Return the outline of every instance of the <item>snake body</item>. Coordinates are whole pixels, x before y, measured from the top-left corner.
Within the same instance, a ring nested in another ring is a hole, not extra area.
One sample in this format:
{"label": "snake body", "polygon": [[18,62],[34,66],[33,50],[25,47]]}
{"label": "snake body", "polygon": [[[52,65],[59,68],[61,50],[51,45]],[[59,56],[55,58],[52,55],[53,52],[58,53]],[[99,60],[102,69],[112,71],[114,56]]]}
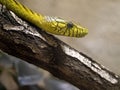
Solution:
{"label": "snake body", "polygon": [[6,8],[10,10],[16,14],[16,15],[25,20],[35,25],[40,28],[42,28],[42,30],[46,30],[45,31],[53,34],[66,36],[75,37],[81,37],[85,36],[88,32],[88,29],[84,28],[79,25],[76,24],[72,22],[69,22],[60,18],[56,17],[51,17],[42,15],[35,12],[26,7],[17,1],[15,0],[0,0],[0,2],[1,4],[6,6]]}

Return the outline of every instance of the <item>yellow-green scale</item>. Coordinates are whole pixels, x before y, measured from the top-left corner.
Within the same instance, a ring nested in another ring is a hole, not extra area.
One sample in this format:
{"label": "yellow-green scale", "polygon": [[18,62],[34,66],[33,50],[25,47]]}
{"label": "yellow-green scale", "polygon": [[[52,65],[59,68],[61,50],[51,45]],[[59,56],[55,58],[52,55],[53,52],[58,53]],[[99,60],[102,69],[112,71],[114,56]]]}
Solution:
{"label": "yellow-green scale", "polygon": [[[8,9],[12,11],[17,15],[23,19],[30,22],[31,23],[35,25],[40,28],[41,28],[46,31],[53,34],[68,36],[75,37],[81,37],[85,36],[88,32],[88,29],[82,27],[76,24],[66,21],[60,18],[54,17],[44,16],[40,14],[38,14],[34,12],[28,8],[19,3],[18,1],[14,0],[0,0],[0,3],[6,6],[7,8]],[[73,25],[71,26],[73,27],[69,27],[69,24]]]}

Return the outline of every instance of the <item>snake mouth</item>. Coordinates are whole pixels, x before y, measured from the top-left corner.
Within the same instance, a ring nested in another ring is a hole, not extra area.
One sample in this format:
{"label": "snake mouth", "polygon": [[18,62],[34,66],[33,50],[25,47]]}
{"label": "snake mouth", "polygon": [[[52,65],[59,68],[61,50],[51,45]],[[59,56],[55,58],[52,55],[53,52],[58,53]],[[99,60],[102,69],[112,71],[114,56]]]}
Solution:
{"label": "snake mouth", "polygon": [[84,28],[84,30],[83,28],[77,36],[78,38],[86,36],[88,33],[88,29]]}
{"label": "snake mouth", "polygon": [[83,33],[84,31],[83,37],[87,35],[88,33],[88,29],[84,29]]}

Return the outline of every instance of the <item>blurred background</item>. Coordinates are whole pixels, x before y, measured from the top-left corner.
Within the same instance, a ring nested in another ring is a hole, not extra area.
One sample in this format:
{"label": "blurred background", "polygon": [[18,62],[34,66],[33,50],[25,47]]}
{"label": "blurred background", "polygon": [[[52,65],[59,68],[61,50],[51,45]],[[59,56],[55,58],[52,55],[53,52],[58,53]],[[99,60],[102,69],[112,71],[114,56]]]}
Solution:
{"label": "blurred background", "polygon": [[[84,53],[92,58],[96,61],[112,71],[117,74],[120,75],[120,40],[119,42],[120,36],[120,24],[119,22],[120,18],[120,14],[119,10],[120,6],[120,1],[118,0],[19,0],[21,3],[27,6],[33,10],[44,15],[51,16],[55,16],[63,18],[69,21],[73,21],[89,29],[89,31],[88,35],[83,38],[74,38],[59,36],[55,36],[57,37],[79,51]],[[11,66],[14,67],[16,72],[19,77],[17,77],[17,82],[21,85],[33,85],[37,82],[36,77],[43,77],[39,79],[42,80],[42,84],[38,84],[43,87],[47,84],[48,88],[44,90],[73,90],[79,90],[78,89],[63,81],[60,81],[52,76],[47,72],[42,70],[36,71],[36,68],[32,71],[29,70],[31,69],[27,69],[29,73],[24,73],[23,69],[20,68],[24,66],[26,66],[24,68],[31,68],[31,66],[29,67],[29,64],[23,64],[23,62],[18,60],[19,62],[16,63],[16,59],[15,61],[12,61]],[[43,78],[45,78],[47,77],[47,81],[43,83]],[[31,81],[30,77],[36,81],[31,83],[30,84]],[[28,89],[31,90],[43,90],[41,89]],[[54,89],[49,86],[57,86]],[[7,55],[1,54],[1,56],[5,56]],[[31,88],[35,88],[38,86],[34,86]],[[27,78],[22,78],[28,75]],[[4,61],[9,59],[8,58],[4,60]],[[37,70],[39,69],[36,66]],[[44,76],[43,72],[45,72]],[[52,83],[52,84],[49,83],[53,82]],[[1,63],[4,64],[6,63]]]}
{"label": "blurred background", "polygon": [[44,15],[61,17],[62,18],[79,23],[83,26],[89,29],[89,33],[86,37],[82,38],[71,38],[59,36],[56,36],[71,46],[93,58],[93,59],[107,67],[109,69],[113,71],[118,74],[120,74],[120,31],[120,22],[119,24],[120,16],[120,11],[119,13],[120,5],[120,1],[118,0],[19,0],[19,1],[33,10]]}

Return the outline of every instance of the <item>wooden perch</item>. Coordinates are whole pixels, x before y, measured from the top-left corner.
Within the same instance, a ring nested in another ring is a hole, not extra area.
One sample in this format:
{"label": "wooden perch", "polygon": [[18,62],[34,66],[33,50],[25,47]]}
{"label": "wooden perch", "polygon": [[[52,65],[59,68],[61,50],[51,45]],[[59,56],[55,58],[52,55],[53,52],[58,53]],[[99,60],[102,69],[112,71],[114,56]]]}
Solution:
{"label": "wooden perch", "polygon": [[55,76],[59,78],[67,81],[76,86],[82,90],[120,90],[120,77],[111,72],[101,65],[96,62],[86,55],[74,49],[68,45],[53,36],[49,34],[22,20],[16,16],[11,12],[5,9],[5,7],[1,9],[1,5],[0,7],[1,11],[0,12],[0,49],[5,52],[16,57],[23,59],[23,60],[35,65],[46,70],[50,72]]}

